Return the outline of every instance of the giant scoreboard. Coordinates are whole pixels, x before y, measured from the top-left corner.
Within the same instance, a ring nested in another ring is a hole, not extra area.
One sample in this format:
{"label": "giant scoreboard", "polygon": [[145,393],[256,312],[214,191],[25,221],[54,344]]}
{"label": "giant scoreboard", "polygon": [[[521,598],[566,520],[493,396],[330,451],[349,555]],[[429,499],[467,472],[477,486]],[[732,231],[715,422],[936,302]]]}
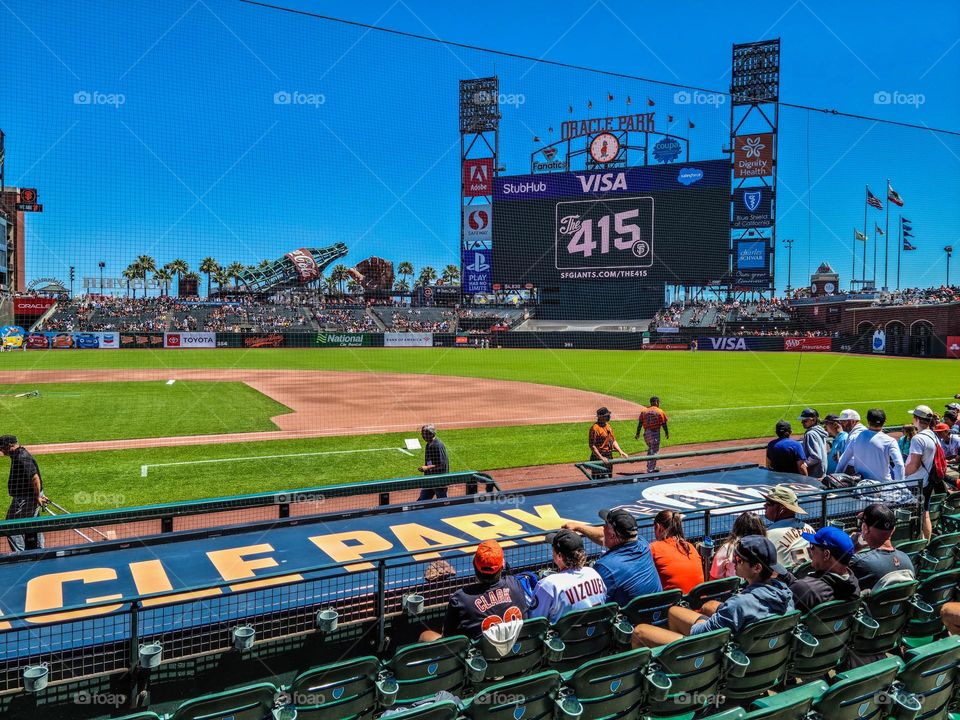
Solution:
{"label": "giant scoreboard", "polygon": [[651,317],[663,303],[665,285],[703,286],[729,281],[730,165],[728,160],[708,161],[590,171],[497,177],[493,189],[493,283],[506,287],[536,286],[540,299],[539,317],[573,319],[626,319]]}

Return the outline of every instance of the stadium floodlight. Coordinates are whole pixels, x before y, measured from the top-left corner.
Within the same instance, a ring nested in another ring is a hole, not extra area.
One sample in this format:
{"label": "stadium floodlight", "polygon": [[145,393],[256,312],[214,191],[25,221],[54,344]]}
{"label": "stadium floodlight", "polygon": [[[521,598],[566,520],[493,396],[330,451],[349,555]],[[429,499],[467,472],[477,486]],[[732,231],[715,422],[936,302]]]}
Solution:
{"label": "stadium floodlight", "polygon": [[232,632],[234,646],[238,651],[242,651],[250,649],[254,643],[256,631],[252,626],[245,625],[234,628]]}

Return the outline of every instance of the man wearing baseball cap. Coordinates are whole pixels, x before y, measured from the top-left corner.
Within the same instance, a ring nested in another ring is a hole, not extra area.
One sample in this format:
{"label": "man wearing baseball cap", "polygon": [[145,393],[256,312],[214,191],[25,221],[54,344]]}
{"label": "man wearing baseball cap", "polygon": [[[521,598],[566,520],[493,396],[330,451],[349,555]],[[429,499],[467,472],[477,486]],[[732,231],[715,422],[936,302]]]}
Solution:
{"label": "man wearing baseball cap", "polygon": [[[30,518],[38,516],[42,508],[48,501],[43,492],[43,483],[37,463],[30,452],[19,444],[17,436],[3,434],[0,438],[0,454],[7,456],[11,460],[8,484],[8,492],[11,497],[11,502],[6,515],[6,520]],[[13,553],[45,547],[42,532],[23,535],[12,535],[7,537]]]}
{"label": "man wearing baseball cap", "polygon": [[459,589],[451,596],[446,613],[442,634],[431,630],[424,631],[420,637],[421,641],[435,640],[442,636],[465,635],[471,638],[478,638],[483,631],[498,623],[524,619],[527,609],[526,597],[521,585],[514,577],[504,574],[504,554],[502,548],[496,540],[484,540],[477,548],[473,560],[476,582]]}
{"label": "man wearing baseball cap", "polygon": [[826,442],[829,434],[821,425],[818,410],[811,408],[806,408],[800,414],[798,419],[805,430],[802,443],[806,457],[807,471],[808,476],[819,479],[825,475],[828,462],[828,454]]}
{"label": "man wearing baseball cap", "polygon": [[932,428],[939,440],[948,464],[946,477],[948,485],[951,489],[955,489],[957,481],[960,477],[960,436],[951,432],[951,426],[945,422],[941,422]]}
{"label": "man wearing baseball cap", "polygon": [[860,592],[859,585],[855,575],[850,571],[848,564],[854,553],[854,545],[851,539],[842,529],[827,525],[814,534],[804,533],[803,537],[809,544],[809,552],[813,571],[804,577],[799,579],[788,573],[781,577],[793,593],[796,608],[802,612],[807,612],[821,603],[837,600],[851,601],[859,598]]}
{"label": "man wearing baseball cap", "polygon": [[772,543],[764,536],[747,536],[740,539],[734,551],[734,559],[737,576],[746,581],[747,586],[738,593],[733,595],[711,612],[708,606],[698,611],[673,605],[669,611],[669,630],[646,624],[637,625],[634,629],[632,643],[634,647],[652,647],[669,643],[686,635],[694,635],[724,628],[736,634],[748,625],[773,615],[782,615],[794,609],[793,595],[788,587],[779,579],[775,577],[786,573],[786,569],[777,563],[777,553]]}
{"label": "man wearing baseball cap", "polygon": [[855,466],[857,471],[863,478],[880,483],[904,480],[904,464],[897,440],[882,431],[887,417],[883,409],[873,408],[867,412],[868,429],[861,432],[855,436],[851,432],[846,449],[838,461],[837,473],[847,472],[850,466]]}
{"label": "man wearing baseball cap", "polygon": [[862,424],[860,415],[856,410],[850,409],[843,409],[839,417],[839,421],[842,428],[848,435],[848,444],[854,440],[860,433],[866,429]]}
{"label": "man wearing baseball cap", "polygon": [[797,516],[808,514],[800,505],[796,492],[784,485],[777,485],[764,496],[765,517],[770,523],[767,528],[767,537],[775,546],[778,557],[778,563],[788,568],[795,567],[809,560],[808,543],[803,537],[803,533],[813,534],[814,529]]}
{"label": "man wearing baseball cap", "polygon": [[602,579],[606,588],[608,602],[615,602],[622,606],[636,596],[662,591],[662,585],[647,541],[639,536],[636,518],[626,509],[600,510],[599,515],[604,524],[600,527],[577,522],[566,522],[563,527],[586,537],[596,544],[605,547],[606,551],[594,564],[594,568]]}
{"label": "man wearing baseball cap", "polygon": [[551,543],[554,564],[560,571],[542,578],[537,585],[529,610],[529,617],[546,617],[551,624],[570,611],[590,608],[606,602],[606,587],[602,579],[595,569],[585,566],[587,558],[582,537],[572,530],[562,529],[547,536],[547,541]]}
{"label": "man wearing baseball cap", "polygon": [[591,453],[589,461],[593,462],[600,461],[606,466],[603,472],[593,472],[593,478],[610,478],[612,474],[610,468],[614,450],[622,457],[628,457],[628,454],[621,449],[617,441],[612,427],[610,423],[611,413],[607,407],[601,407],[596,412],[597,419],[590,429],[588,438]]}
{"label": "man wearing baseball cap", "polygon": [[896,523],[895,513],[888,507],[880,503],[875,503],[866,507],[860,515],[861,524],[860,541],[866,545],[866,549],[855,554],[849,563],[849,567],[857,578],[862,593],[869,591],[884,577],[894,572],[905,580],[916,576],[913,564],[907,555],[893,546],[891,539]]}

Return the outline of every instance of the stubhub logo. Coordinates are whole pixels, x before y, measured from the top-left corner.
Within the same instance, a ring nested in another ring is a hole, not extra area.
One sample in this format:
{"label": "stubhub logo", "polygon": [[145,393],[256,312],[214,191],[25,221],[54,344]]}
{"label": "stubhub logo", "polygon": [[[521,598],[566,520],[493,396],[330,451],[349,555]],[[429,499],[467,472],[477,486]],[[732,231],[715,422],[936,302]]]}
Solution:
{"label": "stubhub logo", "polygon": [[702,170],[698,168],[685,168],[681,169],[677,179],[683,185],[688,186],[702,179],[704,174]]}
{"label": "stubhub logo", "polygon": [[504,195],[533,193],[540,192],[545,192],[547,188],[546,183],[542,181],[539,182],[533,181],[518,183],[504,183],[502,190]]}

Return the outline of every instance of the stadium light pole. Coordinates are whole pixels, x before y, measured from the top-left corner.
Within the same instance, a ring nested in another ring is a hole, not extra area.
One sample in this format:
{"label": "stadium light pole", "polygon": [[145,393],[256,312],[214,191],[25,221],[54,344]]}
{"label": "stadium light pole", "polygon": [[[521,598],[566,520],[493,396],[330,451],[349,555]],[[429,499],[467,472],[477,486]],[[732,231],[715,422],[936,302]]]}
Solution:
{"label": "stadium light pole", "polygon": [[787,284],[785,293],[789,294],[792,289],[792,248],[795,241],[794,239],[785,239],[781,242],[788,248],[788,269]]}
{"label": "stadium light pole", "polygon": [[102,298],[103,292],[103,277],[104,269],[106,264],[103,260],[98,263],[98,267],[100,272],[100,294]]}
{"label": "stadium light pole", "polygon": [[950,261],[952,254],[953,250],[953,246],[945,246],[944,250],[946,254],[947,261],[946,262],[946,284],[949,288],[950,284]]}

